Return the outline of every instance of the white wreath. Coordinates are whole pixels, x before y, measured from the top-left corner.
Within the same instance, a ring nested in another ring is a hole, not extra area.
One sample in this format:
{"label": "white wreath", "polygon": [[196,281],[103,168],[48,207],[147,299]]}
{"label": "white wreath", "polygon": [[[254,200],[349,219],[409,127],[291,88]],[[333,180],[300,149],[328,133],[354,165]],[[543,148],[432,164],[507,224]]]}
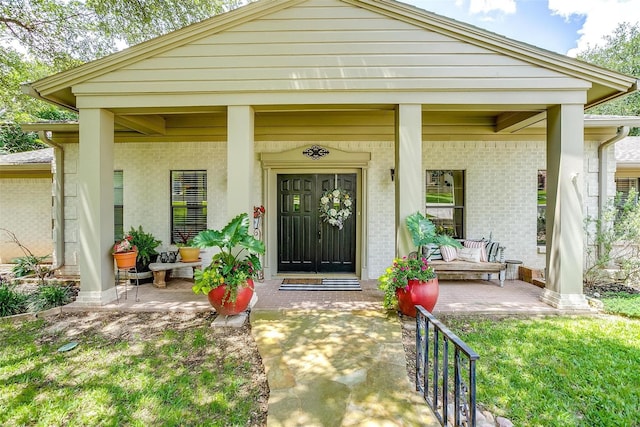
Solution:
{"label": "white wreath", "polygon": [[333,226],[337,226],[341,230],[346,220],[352,213],[352,205],[353,205],[350,194],[340,189],[333,189],[325,192],[320,199],[320,213],[322,219],[327,223]]}

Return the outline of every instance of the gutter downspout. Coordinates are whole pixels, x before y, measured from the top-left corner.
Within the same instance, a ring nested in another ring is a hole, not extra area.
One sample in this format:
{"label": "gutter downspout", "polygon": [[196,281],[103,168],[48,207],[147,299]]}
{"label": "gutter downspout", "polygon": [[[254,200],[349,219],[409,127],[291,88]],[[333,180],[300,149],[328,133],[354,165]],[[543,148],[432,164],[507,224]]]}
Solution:
{"label": "gutter downspout", "polygon": [[[630,126],[619,126],[616,135],[610,139],[599,144],[598,149],[599,170],[598,175],[599,182],[598,183],[599,198],[598,207],[598,218],[602,218],[603,215],[609,200],[607,174],[608,176],[608,170],[609,156],[610,152],[609,148],[619,141],[628,136],[630,130]],[[604,245],[600,244],[598,247],[598,256],[602,256],[604,251]],[[603,226],[608,226],[608,224],[603,224]]]}
{"label": "gutter downspout", "polygon": [[39,131],[38,134],[40,139],[46,144],[54,148],[54,157],[55,171],[53,181],[53,236],[55,241],[54,250],[54,264],[51,270],[57,270],[64,266],[65,252],[64,221],[64,150],[62,145],[56,143],[47,137],[47,131]]}

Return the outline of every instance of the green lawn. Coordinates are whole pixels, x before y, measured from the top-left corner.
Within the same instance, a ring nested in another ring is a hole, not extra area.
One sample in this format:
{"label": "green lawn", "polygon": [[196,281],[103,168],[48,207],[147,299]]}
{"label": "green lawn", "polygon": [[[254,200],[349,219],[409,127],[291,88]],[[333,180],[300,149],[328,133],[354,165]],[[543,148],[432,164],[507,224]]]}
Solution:
{"label": "green lawn", "polygon": [[526,319],[479,320],[455,318],[446,318],[445,323],[480,355],[477,382],[477,401],[492,412],[507,417],[518,426],[639,426],[640,419],[640,320],[611,316],[557,317]]}
{"label": "green lawn", "polygon": [[601,299],[604,305],[604,310],[609,313],[640,319],[640,294],[631,294],[623,292],[615,293],[605,293]]}
{"label": "green lawn", "polygon": [[[108,320],[90,320],[85,313],[56,319],[19,322],[0,321],[0,425],[71,426],[100,425],[114,426],[127,425],[196,425],[229,426],[261,425],[266,409],[266,386],[262,367],[239,350],[253,344],[249,333],[230,330],[218,333],[210,327],[211,319],[198,315],[191,319],[171,321],[172,314],[109,315]],[[64,353],[56,351],[64,344],[73,340],[79,343],[75,349]]]}

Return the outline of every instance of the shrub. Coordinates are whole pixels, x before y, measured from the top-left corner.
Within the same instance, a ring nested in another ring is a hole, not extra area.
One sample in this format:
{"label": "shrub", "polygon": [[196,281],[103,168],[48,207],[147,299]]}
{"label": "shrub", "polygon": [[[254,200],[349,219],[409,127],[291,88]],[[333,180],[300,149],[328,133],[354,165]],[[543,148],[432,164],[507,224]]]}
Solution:
{"label": "shrub", "polygon": [[72,301],[72,293],[69,287],[67,286],[56,283],[52,283],[43,286],[39,286],[37,291],[31,295],[30,295],[28,303],[28,312],[37,312],[60,306],[66,305]]}
{"label": "shrub", "polygon": [[28,296],[16,291],[14,286],[7,284],[0,284],[0,317],[9,316],[26,312],[26,305]]}
{"label": "shrub", "polygon": [[584,274],[584,282],[589,285],[604,281],[611,281],[607,270],[618,268],[620,273],[616,278],[623,283],[637,279],[640,274],[640,204],[636,202],[637,196],[636,191],[632,189],[624,201],[619,193],[613,202],[606,207],[600,218],[593,218],[589,217],[585,220],[586,268]]}

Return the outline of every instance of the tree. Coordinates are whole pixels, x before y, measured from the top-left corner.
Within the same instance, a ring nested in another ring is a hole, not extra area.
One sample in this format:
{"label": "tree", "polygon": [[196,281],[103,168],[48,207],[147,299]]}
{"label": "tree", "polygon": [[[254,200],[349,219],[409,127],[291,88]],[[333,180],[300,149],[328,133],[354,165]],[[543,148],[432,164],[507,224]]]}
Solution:
{"label": "tree", "polygon": [[[606,36],[604,45],[592,47],[578,55],[579,59],[610,69],[632,76],[640,76],[640,24],[621,23],[616,29],[612,35]],[[640,115],[640,93],[635,93],[590,109],[588,113],[614,115],[630,115],[635,116]],[[632,135],[640,135],[639,128],[632,129]]]}
{"label": "tree", "polygon": [[251,0],[25,0],[1,0],[0,5],[0,121],[7,123],[23,122],[37,118],[43,110],[48,111],[52,108],[21,93],[20,84],[38,79],[114,52],[117,46],[136,44],[242,5]]}

